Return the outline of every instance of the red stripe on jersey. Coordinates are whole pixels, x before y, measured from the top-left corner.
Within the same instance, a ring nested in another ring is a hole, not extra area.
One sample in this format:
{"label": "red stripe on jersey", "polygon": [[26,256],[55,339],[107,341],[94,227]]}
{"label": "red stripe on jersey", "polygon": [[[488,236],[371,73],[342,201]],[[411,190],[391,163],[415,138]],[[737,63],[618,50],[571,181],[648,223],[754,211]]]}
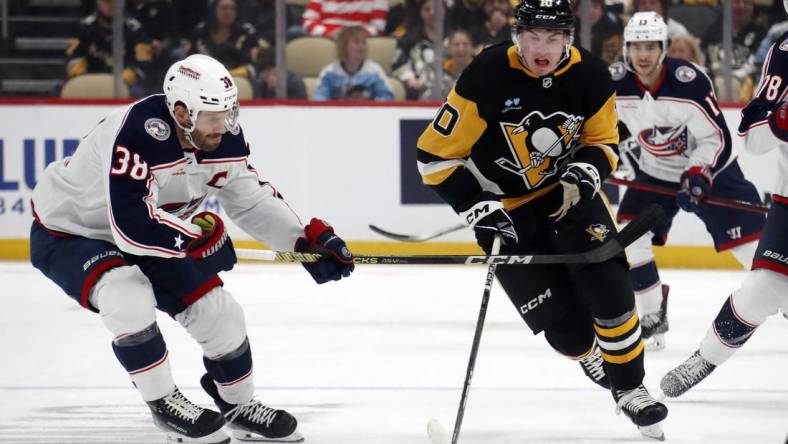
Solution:
{"label": "red stripe on jersey", "polygon": [[223,285],[223,281],[217,276],[215,275],[199,287],[191,293],[183,297],[181,301],[187,306],[191,305],[202,297],[214,288],[218,287]]}
{"label": "red stripe on jersey", "polygon": [[779,273],[784,275],[788,275],[788,265],[784,265],[774,262],[762,259],[758,259],[753,261],[751,270],[760,269],[764,269]]}

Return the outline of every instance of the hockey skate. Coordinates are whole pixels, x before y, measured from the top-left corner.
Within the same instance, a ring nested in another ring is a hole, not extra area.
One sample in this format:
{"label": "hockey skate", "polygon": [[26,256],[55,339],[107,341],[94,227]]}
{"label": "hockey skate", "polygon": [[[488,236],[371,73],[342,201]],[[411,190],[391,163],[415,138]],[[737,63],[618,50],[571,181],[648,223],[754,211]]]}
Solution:
{"label": "hockey skate", "polygon": [[173,392],[162,398],[147,403],[152,413],[154,422],[158,428],[165,432],[167,441],[179,443],[222,444],[230,443],[230,438],[221,430],[225,422],[221,414],[211,410],[202,408],[190,401],[176,388]]}
{"label": "hockey skate", "polygon": [[674,398],[683,394],[696,385],[710,374],[716,367],[715,365],[703,358],[699,350],[694,353],[684,362],[664,375],[661,381],[660,387],[663,393],[668,397]]}
{"label": "hockey skate", "polygon": [[232,429],[234,437],[241,441],[289,443],[303,442],[304,438],[295,430],[297,426],[297,420],[288,412],[268,407],[256,400],[244,405],[229,404],[222,399],[214,382],[209,374],[204,374],[200,381],[203,388],[212,398],[224,416],[228,427]]}
{"label": "hockey skate", "polygon": [[665,405],[653,399],[644,386],[642,384],[634,389],[626,391],[613,390],[613,396],[617,403],[616,414],[620,414],[623,411],[638,428],[642,435],[646,437],[662,441],[665,439],[660,423],[666,418],[668,411]]}
{"label": "hockey skate", "polygon": [[669,285],[662,284],[661,288],[662,292],[662,300],[659,311],[655,313],[642,316],[640,320],[641,326],[641,335],[645,342],[645,347],[647,351],[658,351],[664,349],[666,344],[665,335],[669,328],[667,313],[667,306],[669,290]]}
{"label": "hockey skate", "polygon": [[600,386],[609,390],[610,386],[609,379],[604,368],[604,362],[599,348],[595,342],[594,344],[593,352],[585,358],[579,360],[580,365],[587,377]]}

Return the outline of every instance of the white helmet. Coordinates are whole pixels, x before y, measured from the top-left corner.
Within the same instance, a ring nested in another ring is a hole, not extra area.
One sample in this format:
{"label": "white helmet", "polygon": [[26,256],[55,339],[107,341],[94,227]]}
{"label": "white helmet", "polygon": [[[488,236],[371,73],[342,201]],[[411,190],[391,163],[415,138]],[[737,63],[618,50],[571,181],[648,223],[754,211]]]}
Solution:
{"label": "white helmet", "polygon": [[[238,101],[238,92],[231,75],[221,63],[208,56],[200,54],[195,54],[173,64],[168,70],[165,77],[163,87],[167,107],[176,124],[183,130],[188,141],[197,148],[191,137],[198,115],[202,111],[229,111],[225,124],[226,130],[231,131],[237,131]],[[175,117],[175,107],[176,103],[181,103],[186,109],[193,124],[188,128],[181,125]]]}
{"label": "white helmet", "polygon": [[661,43],[662,47],[662,52],[658,62],[660,63],[664,60],[668,47],[668,31],[666,23],[658,13],[651,11],[646,12],[638,12],[632,15],[624,30],[624,38],[623,53],[624,63],[627,69],[631,69],[628,51],[628,44],[634,42],[657,41]]}
{"label": "white helmet", "polygon": [[784,0],[784,8],[788,14],[788,0]]}

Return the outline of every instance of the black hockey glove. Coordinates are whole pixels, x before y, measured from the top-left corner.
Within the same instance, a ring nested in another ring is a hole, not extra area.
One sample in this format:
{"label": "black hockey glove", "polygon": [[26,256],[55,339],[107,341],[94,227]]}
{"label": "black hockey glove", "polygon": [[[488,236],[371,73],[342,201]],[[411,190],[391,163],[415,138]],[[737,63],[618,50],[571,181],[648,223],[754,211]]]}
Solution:
{"label": "black hockey glove", "polygon": [[700,203],[707,195],[712,184],[712,180],[710,172],[707,167],[693,166],[681,174],[680,181],[681,189],[677,192],[676,199],[677,205],[683,210],[696,213],[700,212]]}
{"label": "black hockey glove", "polygon": [[559,209],[549,216],[557,221],[562,220],[565,216],[567,221],[577,221],[583,217],[587,209],[588,204],[591,202],[599,190],[601,185],[601,180],[597,170],[592,164],[581,162],[573,162],[564,166],[561,171],[559,178],[561,184],[563,188],[563,202]]}
{"label": "black hockey glove", "polygon": [[519,240],[511,218],[499,200],[492,193],[484,192],[471,201],[476,203],[466,209],[460,211],[460,215],[466,223],[470,225],[474,230],[478,245],[488,254],[490,253],[495,235],[501,235],[502,244],[511,247],[516,246]]}
{"label": "black hockey glove", "polygon": [[342,239],[334,233],[333,227],[321,219],[313,218],[304,229],[305,236],[297,238],[294,251],[306,253],[318,253],[327,257],[326,259],[311,263],[301,263],[319,285],[332,280],[339,280],[343,277],[348,277],[354,269],[353,256]]}
{"label": "black hockey glove", "polygon": [[233,245],[225,229],[224,223],[217,214],[210,212],[201,212],[192,217],[191,222],[200,227],[203,235],[189,241],[185,246],[185,251],[188,257],[198,260],[197,264],[200,269],[210,273],[216,273],[232,269],[237,260]]}

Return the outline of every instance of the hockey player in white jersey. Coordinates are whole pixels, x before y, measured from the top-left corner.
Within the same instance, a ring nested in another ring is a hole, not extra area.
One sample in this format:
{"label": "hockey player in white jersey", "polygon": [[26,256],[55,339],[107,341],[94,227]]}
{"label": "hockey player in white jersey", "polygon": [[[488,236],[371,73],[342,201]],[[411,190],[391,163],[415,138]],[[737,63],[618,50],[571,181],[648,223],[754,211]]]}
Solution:
{"label": "hockey player in white jersey", "polygon": [[[242,308],[224,288],[217,272],[231,269],[237,258],[220,217],[207,211],[192,215],[204,200],[215,195],[231,219],[253,237],[277,249],[324,253],[332,259],[304,266],[318,283],[349,276],[353,269],[352,255],[330,226],[317,218],[305,226],[271,185],[261,180],[248,161],[249,149],[238,121],[237,89],[225,67],[210,57],[196,54],[172,65],[166,75],[163,94],[153,95],[109,113],[82,141],[72,157],[48,165],[33,193],[34,217],[31,232],[31,262],[82,306],[101,315],[101,319],[113,336],[112,349],[151,411],[155,423],[172,442],[197,443],[230,443],[222,428],[226,424],[241,441],[301,442],[296,419],[288,412],[269,407],[254,399],[252,356]],[[202,347],[206,372],[200,383],[212,397],[222,414],[193,404],[177,389],[170,370],[167,347],[155,320],[157,307],[177,320]]]}
{"label": "hockey player in white jersey", "polygon": [[[661,381],[661,390],[669,397],[678,397],[696,385],[740,349],[764,321],[779,310],[785,315],[788,311],[788,206],[788,104],[785,100],[788,93],[788,31],[771,46],[763,67],[760,85],[754,97],[742,112],[742,118],[738,131],[745,139],[745,149],[754,154],[762,154],[775,149],[779,149],[778,177],[767,219],[750,271],[739,288],[727,298],[697,350],[683,363],[666,374]],[[784,7],[788,13],[788,0],[784,0]]]}
{"label": "hockey player in white jersey", "polygon": [[628,143],[622,143],[622,159],[632,158],[637,166],[636,182],[676,190],[676,198],[632,188],[627,190],[619,206],[618,221],[624,223],[630,220],[645,206],[656,203],[665,208],[666,218],[649,233],[627,248],[627,255],[632,267],[630,275],[635,291],[643,338],[647,339],[647,349],[658,350],[665,346],[664,334],[668,329],[667,307],[668,286],[661,284],[651,245],[664,245],[674,217],[680,209],[697,214],[711,235],[717,251],[729,250],[745,268],[749,270],[764,221],[764,215],[707,204],[704,199],[708,196],[754,202],[761,202],[755,186],[745,178],[732,151],[730,134],[714,94],[711,81],[697,66],[679,59],[667,58],[667,28],[661,16],[654,12],[639,12],[632,16],[624,31],[624,61],[611,65],[610,69],[616,89],[616,105],[623,140],[627,131],[631,136]]}

